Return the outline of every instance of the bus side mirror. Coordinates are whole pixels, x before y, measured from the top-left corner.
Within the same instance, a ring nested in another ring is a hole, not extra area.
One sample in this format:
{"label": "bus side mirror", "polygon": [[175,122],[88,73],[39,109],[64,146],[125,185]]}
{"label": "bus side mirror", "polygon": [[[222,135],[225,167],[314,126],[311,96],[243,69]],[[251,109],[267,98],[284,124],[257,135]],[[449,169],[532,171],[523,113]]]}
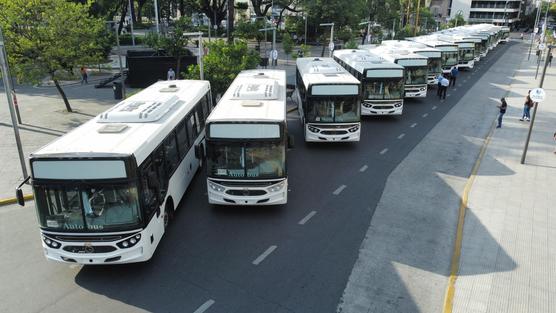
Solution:
{"label": "bus side mirror", "polygon": [[195,146],[195,157],[200,160],[204,158],[204,146],[201,142],[201,144]]}
{"label": "bus side mirror", "polygon": [[16,197],[17,201],[20,206],[24,206],[25,204],[25,198],[22,191],[21,187],[25,184],[30,180],[30,176],[28,176],[16,189]]}
{"label": "bus side mirror", "polygon": [[293,136],[289,135],[288,136],[288,149],[293,149],[295,147],[294,138]]}
{"label": "bus side mirror", "polygon": [[16,195],[17,201],[20,206],[24,206],[25,204],[25,200],[23,194],[23,192],[21,188],[17,188],[16,191]]}

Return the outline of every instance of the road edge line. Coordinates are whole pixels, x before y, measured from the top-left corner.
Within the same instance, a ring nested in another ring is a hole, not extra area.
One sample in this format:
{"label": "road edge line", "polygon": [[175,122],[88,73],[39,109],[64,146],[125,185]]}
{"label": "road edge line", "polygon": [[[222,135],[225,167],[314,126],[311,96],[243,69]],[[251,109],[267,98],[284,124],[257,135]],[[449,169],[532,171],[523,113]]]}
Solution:
{"label": "road edge line", "polygon": [[[11,204],[17,203],[17,198],[13,197],[15,198],[10,198],[0,199],[0,206],[3,206]],[[34,198],[33,194],[26,194],[25,196],[24,194],[24,199],[27,200],[33,200]]]}

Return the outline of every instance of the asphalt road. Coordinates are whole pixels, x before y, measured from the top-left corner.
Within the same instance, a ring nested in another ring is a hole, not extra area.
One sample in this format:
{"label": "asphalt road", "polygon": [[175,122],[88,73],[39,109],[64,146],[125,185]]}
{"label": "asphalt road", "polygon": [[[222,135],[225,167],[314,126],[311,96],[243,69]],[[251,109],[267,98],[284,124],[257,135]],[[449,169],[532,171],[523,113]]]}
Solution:
{"label": "asphalt road", "polygon": [[19,281],[12,287],[1,287],[3,301],[0,311],[16,312],[25,311],[88,312],[133,311],[137,308],[154,312],[335,312],[341,296],[388,176],[391,172],[454,105],[507,48],[503,43],[478,64],[482,67],[469,72],[461,71],[456,88],[449,88],[446,101],[438,101],[434,88],[426,99],[405,101],[403,117],[365,118],[362,127],[361,142],[353,144],[304,144],[301,126],[295,112],[289,115],[289,131],[295,138],[295,148],[288,153],[290,194],[288,205],[277,207],[213,207],[207,204],[205,175],[201,172],[197,174],[179,208],[171,227],[149,263],[113,266],[80,267],[48,263],[42,258],[36,222],[29,209],[10,209],[3,217],[22,221],[26,226],[16,223],[3,223],[0,235],[5,238],[9,233],[13,252],[1,265],[2,284],[16,277]]}

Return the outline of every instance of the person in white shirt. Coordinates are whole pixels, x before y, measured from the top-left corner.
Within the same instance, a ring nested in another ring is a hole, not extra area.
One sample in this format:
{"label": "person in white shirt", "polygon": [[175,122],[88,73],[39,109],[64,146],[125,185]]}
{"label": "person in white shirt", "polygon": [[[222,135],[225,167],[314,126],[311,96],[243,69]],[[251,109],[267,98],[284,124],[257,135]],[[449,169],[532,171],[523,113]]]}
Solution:
{"label": "person in white shirt", "polygon": [[171,68],[170,68],[167,73],[167,80],[175,80],[175,73],[173,69]]}
{"label": "person in white shirt", "polygon": [[450,82],[449,81],[448,79],[443,76],[442,77],[440,81],[440,88],[439,99],[445,99],[446,97],[446,92]]}

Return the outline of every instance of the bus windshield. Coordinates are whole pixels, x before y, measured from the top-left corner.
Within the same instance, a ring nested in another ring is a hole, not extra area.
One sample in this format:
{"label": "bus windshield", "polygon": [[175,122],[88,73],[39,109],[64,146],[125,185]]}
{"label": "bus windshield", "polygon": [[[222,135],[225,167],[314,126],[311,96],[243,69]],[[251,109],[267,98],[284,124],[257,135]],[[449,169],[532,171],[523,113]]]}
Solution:
{"label": "bus windshield", "polygon": [[460,59],[465,62],[466,62],[470,61],[474,59],[474,49],[472,48],[464,48],[459,50]]}
{"label": "bus windshield", "polygon": [[335,96],[329,97],[324,96],[320,97],[312,97],[308,99],[306,116],[308,122],[360,122],[360,114],[359,110],[360,106],[359,100],[357,96]]}
{"label": "bus windshield", "polygon": [[404,88],[404,81],[401,77],[400,79],[391,80],[371,81],[365,83],[364,92],[364,99],[375,100],[384,100],[399,99],[403,98]]}
{"label": "bus windshield", "polygon": [[406,67],[405,72],[405,85],[426,84],[427,82],[427,67]]}
{"label": "bus windshield", "polygon": [[38,185],[34,186],[39,222],[42,227],[51,230],[74,231],[101,231],[131,229],[139,227],[142,221],[139,206],[138,194],[136,184],[97,184],[85,186],[68,186]]}
{"label": "bus windshield", "polygon": [[285,167],[286,151],[285,145],[283,141],[266,142],[256,141],[243,143],[239,142],[215,141],[211,141],[207,143],[207,160],[209,176],[213,177],[233,179],[271,179],[284,177],[286,173]]}
{"label": "bus windshield", "polygon": [[428,63],[428,70],[430,74],[437,74],[442,72],[442,62],[441,58],[429,58]]}
{"label": "bus windshield", "polygon": [[457,51],[454,51],[450,52],[443,52],[442,55],[442,66],[446,68],[450,68],[455,65],[458,64],[458,53]]}

